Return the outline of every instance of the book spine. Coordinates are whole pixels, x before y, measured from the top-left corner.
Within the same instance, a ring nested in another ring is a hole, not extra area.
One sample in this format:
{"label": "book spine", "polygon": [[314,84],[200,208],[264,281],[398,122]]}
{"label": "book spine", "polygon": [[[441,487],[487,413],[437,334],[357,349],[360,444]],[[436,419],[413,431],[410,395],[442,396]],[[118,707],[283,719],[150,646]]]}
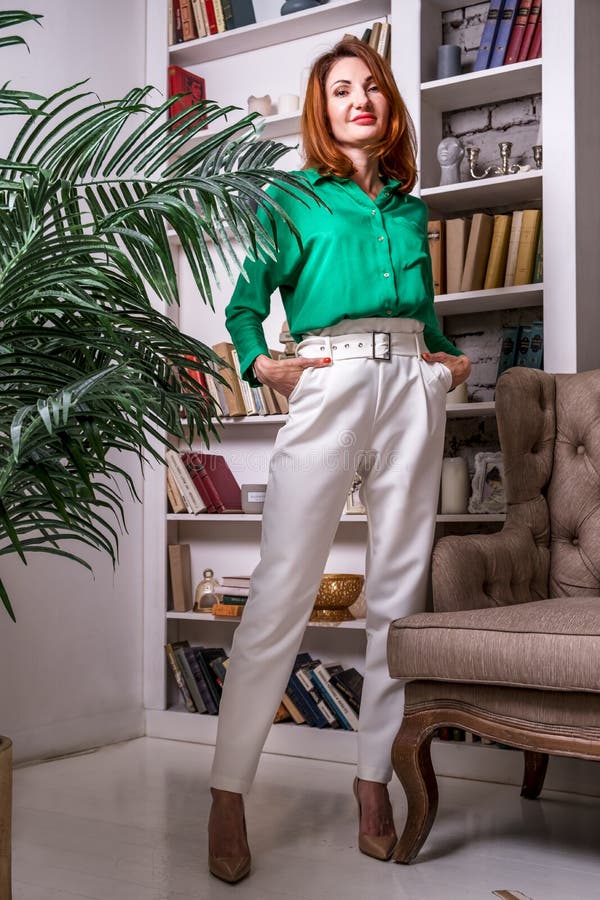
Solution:
{"label": "book spine", "polygon": [[191,0],[179,0],[180,4],[183,38],[183,42],[196,39],[198,35],[195,28],[195,23],[192,11]]}
{"label": "book spine", "polygon": [[300,682],[310,697],[317,707],[324,721],[323,727],[327,726],[334,727],[339,727],[339,722],[322,699],[320,694],[316,688],[315,684],[310,674],[308,669],[299,668],[296,673]]}
{"label": "book spine", "polygon": [[533,0],[531,6],[520,49],[519,51],[518,62],[527,60],[533,37],[535,31],[535,27],[540,15],[541,7],[541,0]]}
{"label": "book spine", "polygon": [[543,228],[540,222],[539,234],[533,271],[532,282],[537,284],[543,282]]}
{"label": "book spine", "polygon": [[353,730],[349,720],[345,715],[340,706],[336,703],[331,685],[326,672],[326,678],[316,666],[310,673],[317,687],[332,711],[338,719],[342,727],[346,730]]}
{"label": "book spine", "polygon": [[484,285],[484,289],[491,289],[501,287],[504,282],[510,232],[511,224],[511,215],[498,215],[494,217],[494,228],[486,272]]}
{"label": "book spine", "polygon": [[192,680],[190,684],[190,692],[199,713],[206,713],[207,708],[200,690],[200,685],[202,678],[196,659],[191,647],[182,647],[181,652],[188,666]]}
{"label": "book spine", "polygon": [[217,511],[212,495],[208,488],[205,475],[206,473],[204,465],[196,461],[191,453],[182,453],[180,458],[190,478],[202,500],[207,513],[213,513]]}
{"label": "book spine", "polygon": [[338,680],[336,676],[331,676],[330,681],[338,691],[342,694],[356,714],[358,715],[360,710],[360,700],[346,683],[340,680]]}
{"label": "book spine", "polygon": [[434,294],[439,295],[445,293],[445,275],[444,252],[444,223],[440,220],[432,220],[428,222],[427,231],[427,235],[432,265],[432,269],[434,288]]}
{"label": "book spine", "polygon": [[245,604],[236,604],[214,603],[211,609],[212,614],[216,616],[227,617],[241,617],[245,608]]}
{"label": "book spine", "polygon": [[514,366],[516,357],[519,325],[504,325],[502,332],[502,339],[500,353],[498,363],[496,381],[504,371]]}
{"label": "book spine", "polygon": [[311,691],[312,683],[309,675],[299,667],[294,674],[306,701],[310,707],[317,727],[322,728],[327,727],[328,721],[321,711],[315,697]]}
{"label": "book spine", "polygon": [[175,32],[174,17],[173,0],[168,0],[167,6],[168,20],[167,24],[168,34],[168,45],[170,46],[175,44]]}
{"label": "book spine", "polygon": [[193,13],[195,21],[198,37],[205,37],[208,33],[202,7],[201,0],[191,0]]}
{"label": "book spine", "polygon": [[174,611],[184,612],[189,611],[192,607],[191,562],[190,544],[168,544],[169,568],[173,606]]}
{"label": "book spine", "polygon": [[518,0],[506,0],[501,15],[500,13],[499,22],[494,48],[491,55],[488,68],[494,68],[503,65],[518,4]]}
{"label": "book spine", "polygon": [[185,466],[189,465],[193,466],[194,470],[199,473],[203,487],[209,499],[214,512],[219,513],[224,511],[225,507],[221,497],[218,492],[206,466],[195,452],[194,454],[189,454],[190,460]]}
{"label": "book spine", "polygon": [[520,326],[517,347],[517,351],[515,365],[537,369],[541,369],[543,360],[543,323],[540,321]]}
{"label": "book spine", "polygon": [[282,702],[290,714],[292,718],[296,724],[305,724],[305,720],[303,715],[290,698],[286,692],[282,698]]}
{"label": "book spine", "polygon": [[314,704],[310,703],[306,693],[300,683],[295,672],[293,672],[290,677],[286,691],[303,715],[307,724],[311,727],[318,727],[318,722],[320,718],[316,713],[314,708]]}
{"label": "book spine", "polygon": [[542,54],[542,15],[541,12],[537,22],[536,23],[531,45],[527,58],[528,60],[540,58]]}
{"label": "book spine", "polygon": [[504,61],[504,65],[514,64],[518,61],[520,49],[522,44],[529,16],[532,0],[520,0],[517,7]]}
{"label": "book spine", "polygon": [[531,284],[532,278],[541,217],[541,210],[524,210],[515,271],[514,284],[519,285]]}
{"label": "book spine", "polygon": [[218,33],[223,33],[226,29],[224,15],[221,0],[213,0],[213,3],[217,28]]}
{"label": "book spine", "polygon": [[172,512],[176,514],[184,513],[188,510],[183,500],[181,493],[170,469],[167,466],[167,476],[166,480],[167,488],[167,496]]}
{"label": "book spine", "polygon": [[174,29],[175,35],[175,43],[183,42],[183,30],[181,10],[180,0],[172,0],[173,4]]}
{"label": "book spine", "polygon": [[485,70],[488,66],[492,50],[495,45],[495,42],[499,20],[504,4],[504,0],[490,0],[488,15],[483,30],[479,48],[474,67],[474,71]]}
{"label": "book spine", "polygon": [[193,514],[197,514],[204,511],[206,507],[204,503],[180,458],[179,454],[173,450],[167,450],[165,456],[167,464],[178,486],[188,511]]}
{"label": "book spine", "polygon": [[504,284],[505,287],[513,286],[517,259],[520,236],[522,226],[523,214],[523,210],[517,210],[513,212],[506,266]]}
{"label": "book spine", "polygon": [[212,672],[208,662],[204,656],[202,647],[194,647],[193,649],[205,684],[208,690],[209,703],[205,701],[209,713],[212,707],[217,715],[220,698],[220,693]]}
{"label": "book spine", "polygon": [[195,712],[197,711],[188,688],[185,682],[182,671],[173,649],[172,645],[168,643],[165,647],[167,658],[179,689],[183,700],[186,707],[189,712]]}
{"label": "book spine", "polygon": [[357,731],[359,726],[358,718],[350,706],[345,699],[331,682],[326,667],[322,665],[315,666],[316,673],[326,680],[326,686],[336,705],[341,711],[344,717],[348,721],[351,730]]}
{"label": "book spine", "polygon": [[234,26],[233,19],[233,15],[232,0],[221,0],[221,4],[226,30],[231,30]]}
{"label": "book spine", "polygon": [[209,34],[214,34],[218,33],[218,30],[213,0],[202,0],[203,4],[203,10],[205,11]]}

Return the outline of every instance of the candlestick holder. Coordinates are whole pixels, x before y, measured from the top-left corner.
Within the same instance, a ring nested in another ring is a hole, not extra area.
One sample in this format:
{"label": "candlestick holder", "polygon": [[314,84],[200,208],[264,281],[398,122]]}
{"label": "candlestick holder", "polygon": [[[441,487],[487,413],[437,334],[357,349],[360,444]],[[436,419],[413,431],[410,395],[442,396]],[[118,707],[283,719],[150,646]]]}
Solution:
{"label": "candlestick holder", "polygon": [[542,169],[543,161],[543,148],[541,144],[537,144],[532,146],[533,158],[537,169]]}
{"label": "candlestick holder", "polygon": [[498,143],[501,159],[501,164],[488,166],[484,171],[477,171],[477,165],[480,151],[480,147],[470,147],[466,150],[469,163],[469,171],[472,178],[477,180],[492,176],[500,176],[516,174],[522,171],[528,171],[531,166],[524,166],[517,164],[510,164],[510,160],[512,148],[512,142],[506,141]]}

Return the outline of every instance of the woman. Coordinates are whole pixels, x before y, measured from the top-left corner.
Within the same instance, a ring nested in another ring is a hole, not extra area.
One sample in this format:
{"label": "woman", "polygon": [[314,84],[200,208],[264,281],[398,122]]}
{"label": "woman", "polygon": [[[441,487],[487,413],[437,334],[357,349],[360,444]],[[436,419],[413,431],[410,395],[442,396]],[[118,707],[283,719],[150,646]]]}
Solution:
{"label": "woman", "polygon": [[[309,77],[302,124],[306,166],[303,173],[322,203],[295,198],[282,190],[270,190],[301,232],[300,245],[280,216],[277,220],[277,259],[245,262],[247,278],[240,278],[226,312],[228,329],[239,353],[241,371],[252,385],[263,383],[288,396],[290,411],[274,445],[263,515],[260,561],[253,574],[245,614],[235,634],[220,710],[217,744],[211,780],[213,802],[209,824],[209,864],[212,873],[225,881],[238,881],[251,870],[242,796],[250,789],[261,751],[297,653],[355,471],[363,472],[361,499],[368,511],[369,531],[366,566],[367,650],[358,739],[358,776],[353,785],[359,806],[359,848],[375,858],[389,859],[397,838],[387,788],[392,772],[389,752],[403,713],[404,688],[388,676],[386,653],[387,630],[392,619],[423,610],[438,494],[445,425],[445,393],[469,377],[470,363],[441,333],[433,310],[433,284],[427,238],[427,209],[421,201],[409,194],[416,180],[413,127],[387,64],[362,41],[343,41],[316,61]],[[296,359],[271,359],[262,329],[275,288],[280,287],[290,329],[298,345]]]}

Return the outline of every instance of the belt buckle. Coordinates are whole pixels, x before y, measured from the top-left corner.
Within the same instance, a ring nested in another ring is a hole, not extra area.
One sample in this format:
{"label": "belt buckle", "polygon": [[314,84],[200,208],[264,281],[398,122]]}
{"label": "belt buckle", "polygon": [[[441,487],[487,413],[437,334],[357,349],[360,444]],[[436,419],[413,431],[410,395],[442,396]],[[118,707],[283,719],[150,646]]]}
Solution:
{"label": "belt buckle", "polygon": [[[391,360],[391,334],[388,332],[372,332],[372,351],[373,359],[380,360]],[[375,346],[376,338],[384,336],[387,340],[387,347],[384,352],[384,355],[377,355],[376,353]]]}

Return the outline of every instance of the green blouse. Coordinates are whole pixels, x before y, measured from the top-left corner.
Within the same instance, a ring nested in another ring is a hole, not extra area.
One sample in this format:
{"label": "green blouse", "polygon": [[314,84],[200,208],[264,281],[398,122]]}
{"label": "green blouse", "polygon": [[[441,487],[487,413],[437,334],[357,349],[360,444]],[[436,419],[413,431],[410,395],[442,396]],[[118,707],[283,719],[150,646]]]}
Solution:
{"label": "green blouse", "polygon": [[[271,295],[279,287],[291,336],[298,342],[307,332],[335,324],[344,318],[381,317],[406,317],[424,322],[424,340],[430,352],[443,351],[453,355],[462,354],[442,333],[434,311],[433,278],[427,236],[427,208],[421,200],[398,190],[399,182],[390,179],[374,201],[351,179],[320,175],[315,169],[294,173],[304,176],[326,206],[319,205],[305,195],[300,199],[272,185],[267,189],[291,218],[301,237],[301,246],[281,217],[277,217],[277,251],[275,259],[247,259],[225,312],[227,328],[238,353],[242,375],[253,386],[259,385],[252,371],[252,363],[259,354],[270,355],[261,325],[269,313]],[[259,216],[269,230],[267,215],[260,209]]]}

